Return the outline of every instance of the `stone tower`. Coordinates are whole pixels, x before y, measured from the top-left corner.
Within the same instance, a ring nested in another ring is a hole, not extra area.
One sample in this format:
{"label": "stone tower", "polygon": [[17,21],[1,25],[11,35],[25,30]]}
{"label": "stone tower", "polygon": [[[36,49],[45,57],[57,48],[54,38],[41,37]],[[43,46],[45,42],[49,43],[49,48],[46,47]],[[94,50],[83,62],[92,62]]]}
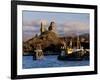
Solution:
{"label": "stone tower", "polygon": [[41,26],[40,30],[41,34],[46,31],[46,29],[44,25],[43,26],[43,22],[41,22]]}
{"label": "stone tower", "polygon": [[51,22],[49,27],[48,30],[50,31],[54,31],[55,33],[55,22]]}

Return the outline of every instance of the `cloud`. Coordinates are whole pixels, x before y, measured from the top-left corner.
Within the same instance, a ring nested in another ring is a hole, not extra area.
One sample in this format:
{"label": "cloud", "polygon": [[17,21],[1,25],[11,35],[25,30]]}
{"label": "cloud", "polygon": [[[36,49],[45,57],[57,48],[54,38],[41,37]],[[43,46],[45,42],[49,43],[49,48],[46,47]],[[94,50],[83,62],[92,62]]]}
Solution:
{"label": "cloud", "polygon": [[71,22],[61,23],[57,24],[57,28],[56,28],[59,35],[62,36],[75,35],[77,35],[85,33],[89,33],[89,24],[79,21],[69,21]]}
{"label": "cloud", "polygon": [[44,19],[41,19],[37,20],[30,20],[32,21],[23,20],[23,26],[34,26],[39,27],[41,24],[41,22],[45,25],[49,24],[48,23],[48,21]]}
{"label": "cloud", "polygon": [[23,26],[23,31],[35,31],[41,29],[39,27],[29,26]]}
{"label": "cloud", "polygon": [[84,32],[89,31],[89,25],[85,23],[81,22],[68,22],[64,24],[64,32]]}
{"label": "cloud", "polygon": [[35,22],[33,21],[35,20],[30,21],[26,20],[23,20],[23,26],[33,26]]}
{"label": "cloud", "polygon": [[[72,21],[64,23],[56,23],[56,29],[57,33],[59,36],[63,36],[76,35],[82,33],[88,33],[89,31],[89,24],[83,23],[85,22],[77,21],[70,22]],[[24,25],[23,28],[23,35],[25,40],[30,38],[36,35],[36,34],[40,34],[40,25],[39,24],[41,23],[39,22],[43,22],[44,25],[46,25],[46,27],[49,27],[49,24],[51,24],[46,21],[48,20],[37,20],[39,21],[33,24],[37,24],[36,25],[34,25],[26,24],[29,26]],[[39,26],[35,26],[37,25]]]}

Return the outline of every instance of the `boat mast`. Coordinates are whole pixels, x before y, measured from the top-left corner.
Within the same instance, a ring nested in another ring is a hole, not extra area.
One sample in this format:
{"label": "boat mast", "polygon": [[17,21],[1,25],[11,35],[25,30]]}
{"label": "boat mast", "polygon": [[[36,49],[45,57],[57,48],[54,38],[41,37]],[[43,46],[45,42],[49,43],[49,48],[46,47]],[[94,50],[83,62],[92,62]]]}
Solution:
{"label": "boat mast", "polygon": [[80,47],[80,40],[78,35],[77,40],[77,49],[81,48]]}
{"label": "boat mast", "polygon": [[71,38],[69,46],[71,47],[69,48],[72,48],[73,42],[72,43],[72,38]]}

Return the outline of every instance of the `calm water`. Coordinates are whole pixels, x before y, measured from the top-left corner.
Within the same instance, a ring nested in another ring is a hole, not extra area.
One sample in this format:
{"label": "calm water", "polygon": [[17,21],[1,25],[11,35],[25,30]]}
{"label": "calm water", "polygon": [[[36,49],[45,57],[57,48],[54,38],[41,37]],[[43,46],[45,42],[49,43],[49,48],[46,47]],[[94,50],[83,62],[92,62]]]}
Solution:
{"label": "calm water", "polygon": [[23,56],[23,67],[24,69],[33,68],[41,68],[54,67],[66,67],[79,66],[88,66],[89,65],[89,61],[61,61],[57,60],[57,55],[48,55],[50,56],[45,56],[43,59],[39,60],[33,60],[33,57],[31,56]]}

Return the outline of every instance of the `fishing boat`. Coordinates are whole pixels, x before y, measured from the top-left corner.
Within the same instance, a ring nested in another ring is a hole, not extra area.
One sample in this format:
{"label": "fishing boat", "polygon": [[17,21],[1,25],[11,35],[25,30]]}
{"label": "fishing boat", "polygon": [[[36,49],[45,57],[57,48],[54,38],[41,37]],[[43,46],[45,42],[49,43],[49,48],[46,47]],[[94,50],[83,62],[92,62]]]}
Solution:
{"label": "fishing boat", "polygon": [[84,49],[81,45],[79,40],[79,36],[77,39],[77,47],[76,48],[72,48],[72,44],[73,46],[72,42],[73,43],[71,39],[69,47],[66,47],[64,42],[64,45],[62,50],[61,48],[61,53],[58,57],[58,60],[70,60],[74,61],[83,60],[88,60],[89,58],[89,49]]}

